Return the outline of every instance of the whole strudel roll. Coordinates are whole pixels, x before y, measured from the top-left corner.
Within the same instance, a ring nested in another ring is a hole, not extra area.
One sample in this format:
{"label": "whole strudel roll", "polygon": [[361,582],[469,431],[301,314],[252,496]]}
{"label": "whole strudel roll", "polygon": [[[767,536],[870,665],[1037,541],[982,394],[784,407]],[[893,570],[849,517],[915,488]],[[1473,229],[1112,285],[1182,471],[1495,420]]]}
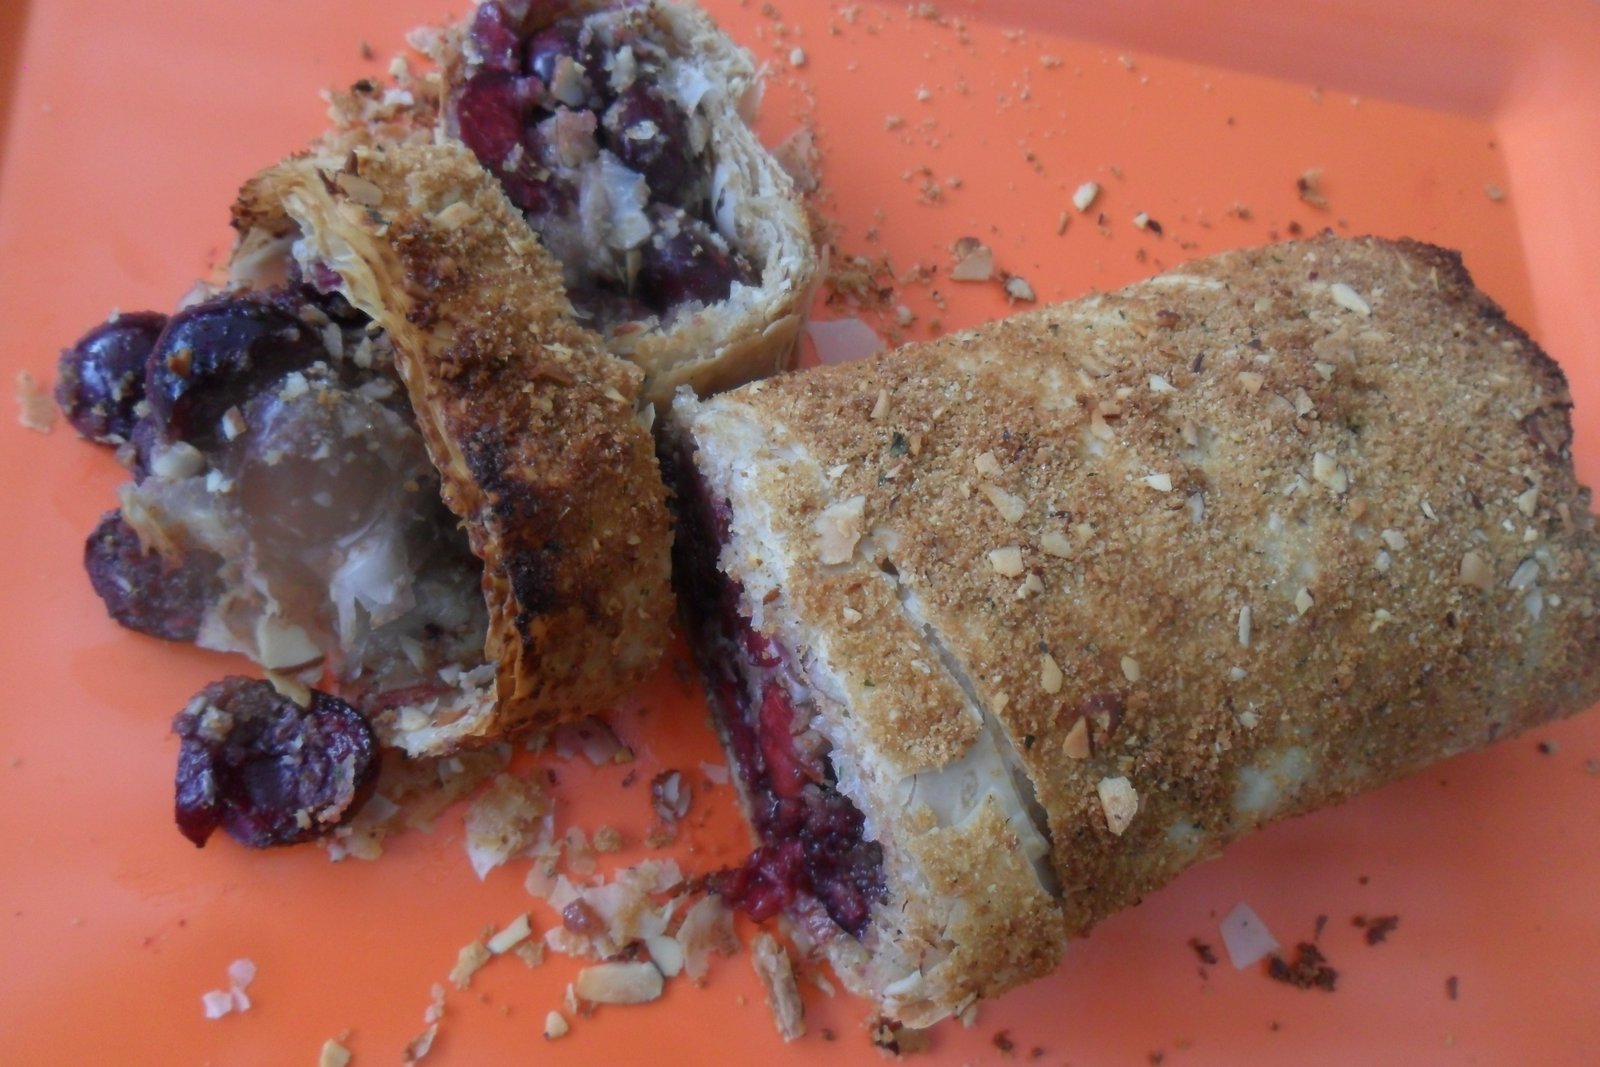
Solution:
{"label": "whole strudel roll", "polygon": [[465,143],[497,178],[545,246],[560,261],[568,294],[581,321],[603,335],[610,350],[645,370],[644,399],[663,407],[681,384],[704,394],[790,367],[802,320],[818,268],[808,218],[790,177],[749,128],[761,92],[755,64],[697,5],[687,2],[645,2],[481,0],[465,18],[446,29],[413,35],[436,67],[420,77],[403,68],[398,86],[365,81],[334,97],[334,128],[324,146],[337,154],[350,146],[447,139]]}
{"label": "whole strudel roll", "polygon": [[669,431],[680,514],[679,587],[759,846],[747,866],[720,876],[722,893],[757,917],[786,914],[798,942],[831,960],[847,985],[907,1024],[925,1025],[1055,967],[1066,941],[1263,822],[1328,805],[1451,755],[1588,706],[1600,695],[1600,540],[1569,455],[1571,404],[1561,370],[1472,283],[1457,254],[1415,242],[1326,238],[1222,255],[1137,284],[848,365],[794,374],[703,401],[681,392]]}

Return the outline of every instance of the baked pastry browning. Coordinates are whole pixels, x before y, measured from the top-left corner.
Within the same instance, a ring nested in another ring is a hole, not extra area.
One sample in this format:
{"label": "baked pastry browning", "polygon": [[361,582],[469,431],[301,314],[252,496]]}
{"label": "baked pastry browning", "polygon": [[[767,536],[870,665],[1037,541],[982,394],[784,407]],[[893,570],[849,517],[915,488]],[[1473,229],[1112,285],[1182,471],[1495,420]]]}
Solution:
{"label": "baked pastry browning", "polygon": [[419,76],[402,66],[395,86],[366,81],[333,98],[334,129],[325,140],[327,150],[340,155],[350,147],[447,138],[467,145],[496,177],[549,251],[560,261],[569,297],[580,319],[604,336],[609,349],[645,370],[644,399],[663,408],[680,384],[705,394],[791,366],[801,320],[818,268],[807,219],[792,182],[748,126],[760,94],[755,64],[693,3],[608,3],[589,0],[553,5],[483,0],[458,24],[413,36],[437,68]]}
{"label": "baked pastry browning", "polygon": [[247,185],[234,212],[241,240],[234,259],[235,283],[288,247],[301,274],[339,293],[386,331],[445,502],[466,528],[473,554],[481,559],[489,619],[484,656],[497,667],[492,699],[420,713],[416,706],[380,714],[379,730],[412,753],[442,751],[603,705],[638,682],[657,663],[671,624],[668,517],[650,435],[634,413],[641,373],[604,352],[596,337],[569,319],[558,272],[472,157],[459,147],[413,145],[353,152],[342,161],[304,157],[268,170]]}
{"label": "baked pastry browning", "polygon": [[[842,851],[864,864],[775,863],[782,842],[766,836],[755,863],[723,883],[747,909],[785,912],[850,985],[907,1024],[922,1026],[1056,966],[1066,935],[1078,935],[1261,823],[1335,802],[1446,757],[1586,707],[1600,697],[1600,541],[1569,455],[1571,402],[1560,369],[1474,285],[1456,254],[1412,241],[1322,239],[1225,254],[1113,293],[1045,309],[861,362],[763,382],[704,402],[680,394],[671,431],[683,517],[681,567],[715,587],[682,594],[757,832],[795,795],[817,810],[849,809],[861,829]],[[868,918],[854,929],[837,903],[842,868],[867,902]],[[787,717],[773,713],[775,689],[791,707]]]}

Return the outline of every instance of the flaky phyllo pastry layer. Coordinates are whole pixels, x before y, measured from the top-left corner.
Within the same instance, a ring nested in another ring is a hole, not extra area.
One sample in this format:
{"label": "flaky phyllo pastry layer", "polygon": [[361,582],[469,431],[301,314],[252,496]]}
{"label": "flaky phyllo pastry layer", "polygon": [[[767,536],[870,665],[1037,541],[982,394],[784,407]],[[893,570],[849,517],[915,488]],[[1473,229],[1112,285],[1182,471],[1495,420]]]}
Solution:
{"label": "flaky phyllo pastry layer", "polygon": [[1134,285],[852,364],[774,379],[705,401],[680,393],[671,428],[681,509],[679,590],[697,620],[699,651],[761,848],[723,887],[753,915],[787,914],[800,944],[831,960],[850,986],[905,1022],[922,1026],[1055,967],[1066,941],[1262,823],[1332,803],[1446,757],[1590,705],[1600,693],[1600,542],[1569,456],[1571,402],[1560,369],[1473,284],[1455,254],[1417,243],[1329,238],[1219,256]]}

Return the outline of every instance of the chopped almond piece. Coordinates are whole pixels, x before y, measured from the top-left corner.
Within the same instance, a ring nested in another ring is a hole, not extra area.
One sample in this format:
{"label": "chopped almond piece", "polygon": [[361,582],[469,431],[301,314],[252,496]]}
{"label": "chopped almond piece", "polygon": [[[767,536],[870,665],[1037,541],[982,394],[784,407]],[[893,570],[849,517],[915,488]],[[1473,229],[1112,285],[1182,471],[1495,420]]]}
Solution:
{"label": "chopped almond piece", "polygon": [[763,931],[756,938],[752,945],[752,959],[756,972],[766,990],[766,1000],[779,1034],[785,1042],[791,1042],[804,1035],[806,1030],[803,1005],[788,952],[775,938]]}
{"label": "chopped almond piece", "polygon": [[1126,831],[1139,808],[1138,794],[1128,778],[1119,776],[1103,778],[1097,783],[1097,790],[1108,827],[1113,834],[1119,836]]}
{"label": "chopped almond piece", "polygon": [[579,971],[575,987],[576,994],[581,1000],[602,1004],[633,1004],[646,1003],[659,998],[663,990],[663,975],[654,964],[647,962],[608,962],[587,967]]}

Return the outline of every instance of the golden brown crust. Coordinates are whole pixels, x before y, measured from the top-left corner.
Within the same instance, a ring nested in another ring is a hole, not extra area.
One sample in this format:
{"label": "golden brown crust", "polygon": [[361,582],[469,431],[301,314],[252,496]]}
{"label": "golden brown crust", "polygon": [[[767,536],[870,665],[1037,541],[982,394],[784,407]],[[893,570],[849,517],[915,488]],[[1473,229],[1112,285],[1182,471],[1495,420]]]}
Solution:
{"label": "golden brown crust", "polygon": [[[679,387],[687,385],[703,396],[793,367],[802,321],[818,277],[818,263],[807,216],[791,180],[748,126],[760,89],[753,61],[695,3],[674,1],[642,4],[629,13],[638,32],[663,46],[672,62],[693,66],[711,87],[692,108],[706,124],[708,165],[715,174],[717,230],[761,271],[758,285],[738,288],[728,298],[678,319],[665,328],[636,329],[631,326],[606,335],[608,348],[645,370],[642,399],[664,410]],[[457,135],[445,96],[465,65],[464,46],[471,13],[450,27],[416,36],[438,70],[414,76],[402,63],[395,86],[366,81],[330,97],[333,126],[321,146],[330,154],[341,155],[353,146],[452,139]],[[573,15],[619,9],[604,0],[579,0],[562,8]]]}
{"label": "golden brown crust", "polygon": [[[783,555],[781,595],[757,612],[763,628],[806,643],[800,655],[863,715],[881,716],[853,698],[864,677],[916,727],[906,732],[857,725],[840,733],[878,792],[912,771],[962,754],[955,734],[935,753],[926,738],[947,711],[917,705],[904,629],[875,625],[841,640],[865,596],[885,604],[882,578],[1004,736],[1047,817],[1063,928],[1078,934],[1257,824],[1342,799],[1444,757],[1591,704],[1600,694],[1600,542],[1569,458],[1570,402],[1560,370],[1473,285],[1455,254],[1414,242],[1324,239],[1223,255],[1119,292],[1049,308],[865,362],[761,383],[681,413],[702,452],[726,451],[739,435],[781,438],[796,476],[746,496],[762,503],[761,555]],[[845,565],[823,564],[816,550],[816,517],[858,496],[863,534]],[[993,994],[1016,978],[982,973],[968,988]],[[754,539],[735,499],[735,542]],[[883,997],[882,976],[865,969],[869,991]],[[723,563],[744,580],[739,550]]]}
{"label": "golden brown crust", "polygon": [[482,714],[433,723],[404,741],[412,752],[434,752],[506,736],[515,730],[596,709],[632,687],[653,667],[666,643],[673,605],[668,582],[670,529],[650,435],[634,415],[640,372],[603,352],[596,337],[570,320],[558,270],[517,218],[502,192],[464,148],[405,144],[388,150],[359,148],[343,159],[302,158],[266,171],[245,188],[235,212],[242,248],[296,230],[302,236],[296,255],[337,272],[348,300],[388,331],[430,455],[441,472],[444,501],[465,523],[473,550],[485,563],[483,588],[491,614],[485,657],[498,664],[495,705]]}

